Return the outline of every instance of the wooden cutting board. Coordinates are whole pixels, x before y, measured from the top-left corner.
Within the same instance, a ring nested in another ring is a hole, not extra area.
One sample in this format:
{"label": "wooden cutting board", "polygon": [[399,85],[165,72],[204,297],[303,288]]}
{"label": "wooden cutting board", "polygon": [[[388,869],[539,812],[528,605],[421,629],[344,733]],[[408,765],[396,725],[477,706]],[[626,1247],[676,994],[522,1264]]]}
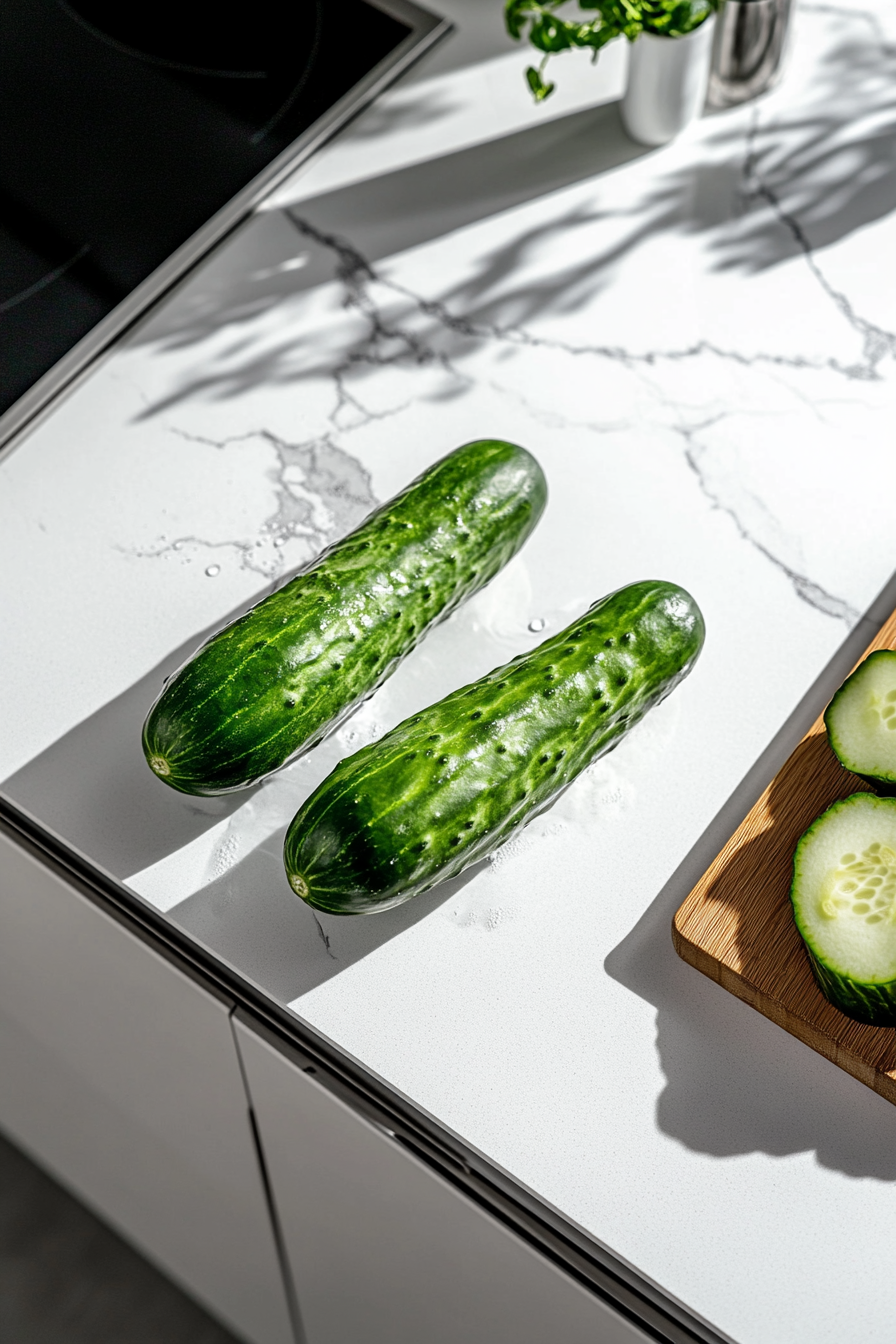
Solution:
{"label": "wooden cutting board", "polygon": [[[812,821],[833,802],[859,791],[870,791],[868,785],[841,766],[829,746],[820,716],[676,913],[673,922],[673,942],[677,952],[685,960],[896,1105],[896,1030],[858,1024],[828,1003],[817,988],[792,916],[789,894],[795,845]],[[896,612],[865,651],[863,658],[876,649],[896,648]]]}

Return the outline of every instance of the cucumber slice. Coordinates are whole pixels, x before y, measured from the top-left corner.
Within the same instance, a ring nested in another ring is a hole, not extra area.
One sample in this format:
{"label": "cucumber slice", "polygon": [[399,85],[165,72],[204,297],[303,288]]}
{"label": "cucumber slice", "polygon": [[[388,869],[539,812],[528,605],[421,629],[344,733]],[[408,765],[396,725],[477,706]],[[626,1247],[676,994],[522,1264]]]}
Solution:
{"label": "cucumber slice", "polygon": [[818,986],[828,1000],[855,1020],[877,1026],[896,1026],[896,799],[880,798],[868,793],[858,793],[834,804],[813,823],[796,846],[791,897],[796,925],[805,944]]}
{"label": "cucumber slice", "polygon": [[843,766],[889,793],[896,790],[896,651],[881,650],[873,653],[853,672],[834,696],[825,714],[825,723],[832,748]]}

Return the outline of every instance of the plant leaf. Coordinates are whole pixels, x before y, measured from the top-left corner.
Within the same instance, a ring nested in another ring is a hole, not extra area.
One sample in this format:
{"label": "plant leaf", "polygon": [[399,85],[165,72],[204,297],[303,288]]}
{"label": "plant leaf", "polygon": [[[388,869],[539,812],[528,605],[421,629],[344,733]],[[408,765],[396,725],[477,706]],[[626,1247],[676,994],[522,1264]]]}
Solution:
{"label": "plant leaf", "polygon": [[522,38],[525,24],[531,13],[530,0],[506,0],[504,11],[505,26],[510,36],[517,40]]}
{"label": "plant leaf", "polygon": [[578,25],[558,18],[553,15],[542,15],[532,23],[529,33],[529,39],[533,46],[547,54],[554,54],[574,46]]}
{"label": "plant leaf", "polygon": [[[576,21],[561,19],[555,11],[574,0],[505,0],[504,15],[508,33],[517,40],[528,36],[529,43],[546,57],[573,48],[590,48],[594,60],[606,44],[619,35],[632,42],[645,30],[675,38],[693,31],[718,9],[722,0],[575,0],[582,18]],[[526,69],[526,80],[534,98],[540,103],[554,91],[554,84],[543,79],[544,61],[540,67]]]}
{"label": "plant leaf", "polygon": [[544,81],[539,70],[533,66],[526,69],[526,80],[536,102],[541,102],[551,95],[555,87],[553,82],[548,83]]}

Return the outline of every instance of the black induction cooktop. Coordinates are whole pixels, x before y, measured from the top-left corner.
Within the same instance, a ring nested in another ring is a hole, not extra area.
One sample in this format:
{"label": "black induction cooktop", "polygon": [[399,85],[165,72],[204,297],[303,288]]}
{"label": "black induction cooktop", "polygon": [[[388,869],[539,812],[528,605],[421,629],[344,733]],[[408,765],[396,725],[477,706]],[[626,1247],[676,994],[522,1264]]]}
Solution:
{"label": "black induction cooktop", "polygon": [[231,8],[209,0],[2,0],[0,7],[0,441],[26,421],[247,213],[255,202],[450,26],[405,0],[263,0]]}

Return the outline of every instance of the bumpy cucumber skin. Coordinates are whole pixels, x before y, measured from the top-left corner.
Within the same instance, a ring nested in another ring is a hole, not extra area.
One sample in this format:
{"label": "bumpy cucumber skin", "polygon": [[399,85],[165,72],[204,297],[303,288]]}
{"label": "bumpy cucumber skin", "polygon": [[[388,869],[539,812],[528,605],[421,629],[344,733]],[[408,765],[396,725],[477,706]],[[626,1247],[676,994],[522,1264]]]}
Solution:
{"label": "bumpy cucumber skin", "polygon": [[834,695],[824,715],[824,723],[832,749],[842,765],[867,783],[879,794],[886,797],[896,797],[896,771],[875,775],[869,775],[858,768],[851,750],[838,727],[838,712],[846,701],[855,682],[873,662],[881,659],[889,661],[896,658],[896,654],[891,650],[876,650],[867,657],[849,676]]}
{"label": "bumpy cucumber skin", "polygon": [[515,555],[539,520],[547,499],[546,480],[536,460],[523,448],[495,439],[465,444],[438,462],[280,589],[213,636],[168,683],[147,716],[142,745],[149,765],[170,787],[193,795],[218,795],[251,786],[315,744],[388,677],[429,628],[484,585]]}
{"label": "bumpy cucumber skin", "polygon": [[[854,794],[835,803],[817,818],[801,837],[794,855],[794,875],[790,894],[795,923],[804,945],[815,980],[822,994],[835,1007],[856,1021],[873,1026],[896,1026],[896,980],[876,983],[857,981],[823,962],[814,952],[808,933],[800,917],[800,902],[798,892],[800,880],[800,862],[803,849],[811,840],[818,828],[832,813],[852,805],[853,798],[869,796]],[[885,806],[891,806],[888,800],[882,800]]]}
{"label": "bumpy cucumber skin", "polygon": [[628,728],[665,697],[690,669],[705,640],[703,617],[691,596],[670,582],[650,581],[633,584],[599,601],[563,632],[400,724],[386,736],[340,763],[298,812],[287,832],[284,854],[287,876],[294,891],[314,907],[333,914],[360,914],[390,908],[455,875],[495,849],[551,801],[594,760],[615,745]]}
{"label": "bumpy cucumber skin", "polygon": [[859,983],[835,971],[820,961],[806,943],[806,948],[813,974],[824,997],[846,1015],[859,1022],[874,1026],[896,1026],[896,980],[881,984]]}

